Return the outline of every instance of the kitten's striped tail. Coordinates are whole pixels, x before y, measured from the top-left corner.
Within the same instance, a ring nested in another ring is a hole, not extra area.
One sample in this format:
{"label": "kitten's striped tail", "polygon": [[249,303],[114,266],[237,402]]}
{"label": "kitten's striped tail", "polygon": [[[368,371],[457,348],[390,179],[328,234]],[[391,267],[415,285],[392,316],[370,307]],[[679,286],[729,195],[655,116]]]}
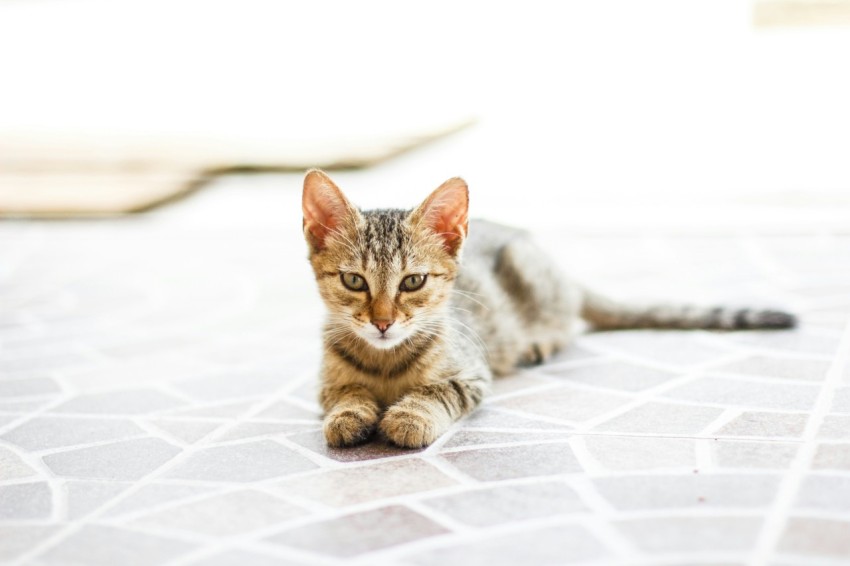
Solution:
{"label": "kitten's striped tail", "polygon": [[581,316],[599,330],[635,329],[642,328],[675,329],[709,329],[728,330],[751,329],[780,329],[794,327],[798,321],[793,314],[780,311],[742,308],[714,307],[716,308],[681,305],[669,305],[637,306],[620,303],[589,291],[584,292]]}

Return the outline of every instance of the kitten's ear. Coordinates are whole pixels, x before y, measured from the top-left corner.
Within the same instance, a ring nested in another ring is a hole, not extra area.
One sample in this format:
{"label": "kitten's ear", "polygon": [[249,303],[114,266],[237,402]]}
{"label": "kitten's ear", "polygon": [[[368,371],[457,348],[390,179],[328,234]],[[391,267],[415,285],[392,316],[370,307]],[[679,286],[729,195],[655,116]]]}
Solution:
{"label": "kitten's ear", "polygon": [[311,247],[318,251],[324,249],[327,236],[339,226],[355,210],[340,190],[325,173],[317,169],[312,169],[305,175],[302,200],[303,222],[304,235]]}
{"label": "kitten's ear", "polygon": [[456,177],[448,180],[438,187],[413,213],[414,222],[423,224],[440,236],[443,241],[443,246],[450,255],[456,256],[468,230],[468,187],[464,180]]}

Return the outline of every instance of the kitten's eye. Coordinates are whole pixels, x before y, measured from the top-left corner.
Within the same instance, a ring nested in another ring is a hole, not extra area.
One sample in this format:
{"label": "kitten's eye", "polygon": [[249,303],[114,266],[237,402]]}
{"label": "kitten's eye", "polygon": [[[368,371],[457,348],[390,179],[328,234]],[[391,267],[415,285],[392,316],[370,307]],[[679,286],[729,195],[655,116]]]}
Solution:
{"label": "kitten's eye", "polygon": [[400,290],[405,291],[415,291],[419,289],[424,285],[427,276],[422,274],[414,274],[406,277],[402,282],[400,286]]}
{"label": "kitten's eye", "polygon": [[358,274],[348,273],[342,273],[341,278],[343,285],[348,289],[352,291],[365,291],[369,289],[364,278]]}

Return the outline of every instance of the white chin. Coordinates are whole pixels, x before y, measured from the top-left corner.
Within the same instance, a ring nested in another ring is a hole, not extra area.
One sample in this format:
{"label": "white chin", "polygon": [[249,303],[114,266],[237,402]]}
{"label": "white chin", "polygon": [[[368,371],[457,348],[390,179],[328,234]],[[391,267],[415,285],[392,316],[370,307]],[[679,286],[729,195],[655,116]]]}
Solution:
{"label": "white chin", "polygon": [[367,336],[364,339],[369,345],[377,349],[384,350],[389,350],[399,345],[404,341],[404,337],[395,336],[391,337],[385,336],[381,337]]}

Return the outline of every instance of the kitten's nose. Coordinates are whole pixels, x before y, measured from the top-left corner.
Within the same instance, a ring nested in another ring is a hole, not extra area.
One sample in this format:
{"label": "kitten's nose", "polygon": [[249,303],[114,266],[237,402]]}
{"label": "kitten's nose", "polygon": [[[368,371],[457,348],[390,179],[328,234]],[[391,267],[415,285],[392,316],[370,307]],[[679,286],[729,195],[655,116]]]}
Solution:
{"label": "kitten's nose", "polygon": [[387,320],[372,320],[372,324],[376,326],[382,334],[386,332],[389,327],[393,324],[393,321]]}

